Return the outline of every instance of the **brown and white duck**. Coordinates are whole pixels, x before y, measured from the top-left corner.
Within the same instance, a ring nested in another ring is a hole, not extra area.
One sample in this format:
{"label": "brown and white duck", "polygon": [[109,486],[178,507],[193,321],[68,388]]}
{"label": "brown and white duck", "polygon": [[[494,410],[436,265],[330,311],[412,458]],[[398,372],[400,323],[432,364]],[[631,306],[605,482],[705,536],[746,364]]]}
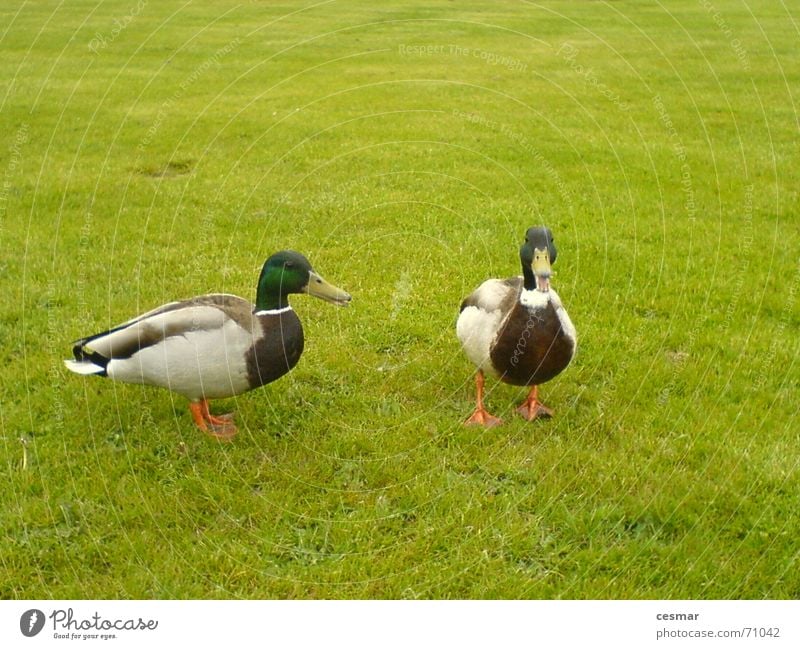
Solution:
{"label": "brown and white duck", "polygon": [[457,335],[467,356],[477,368],[476,380],[477,402],[475,412],[464,422],[469,425],[495,426],[503,422],[486,411],[483,403],[484,375],[488,373],[506,383],[519,386],[532,386],[529,395],[517,411],[528,420],[552,416],[553,412],[538,400],[538,386],[556,376],[568,366],[574,355],[576,347],[576,330],[556,292],[550,287],[551,267],[558,256],[551,231],[545,227],[528,228],[520,253],[523,276],[504,279],[488,279],[462,302],[457,325]]}

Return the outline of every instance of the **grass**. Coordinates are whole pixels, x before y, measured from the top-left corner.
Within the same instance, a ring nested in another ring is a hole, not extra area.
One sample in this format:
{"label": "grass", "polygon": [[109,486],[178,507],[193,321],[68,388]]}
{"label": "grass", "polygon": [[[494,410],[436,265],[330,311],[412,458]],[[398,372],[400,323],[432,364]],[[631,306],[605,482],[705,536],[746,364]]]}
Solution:
{"label": "grass", "polygon": [[[2,10],[0,194],[1,483],[0,597],[14,598],[800,598],[798,490],[800,343],[797,129],[798,15],[785,4],[765,1],[578,2],[406,3],[400,9],[367,2],[245,3],[221,1],[187,3],[14,3]],[[61,366],[72,341],[169,300],[218,290],[253,297],[258,268],[268,254],[286,246],[305,252],[322,275],[355,296],[347,311],[295,296],[308,343],[299,367],[280,382],[216,405],[217,412],[235,408],[241,432],[235,443],[223,446],[195,431],[183,399],[164,391],[72,376]],[[512,415],[524,391],[491,383],[487,404],[507,425],[485,432],[460,426],[473,404],[472,371],[453,333],[459,300],[485,278],[518,273],[517,250],[526,227],[541,221],[553,228],[560,250],[555,283],[579,331],[580,350],[571,368],[541,390],[557,417],[530,425]]]}

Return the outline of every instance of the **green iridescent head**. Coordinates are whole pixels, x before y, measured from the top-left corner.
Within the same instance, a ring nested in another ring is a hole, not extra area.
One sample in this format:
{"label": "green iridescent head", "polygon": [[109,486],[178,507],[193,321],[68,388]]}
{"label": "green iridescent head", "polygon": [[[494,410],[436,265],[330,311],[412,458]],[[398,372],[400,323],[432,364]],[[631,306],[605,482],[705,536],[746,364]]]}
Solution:
{"label": "green iridescent head", "polygon": [[530,227],[526,233],[525,241],[520,249],[520,258],[522,265],[525,290],[538,290],[546,293],[549,289],[552,272],[551,266],[556,260],[557,252],[554,242],[552,232],[548,227]]}
{"label": "green iridescent head", "polygon": [[256,311],[280,309],[288,306],[287,296],[292,293],[306,293],[340,306],[346,306],[351,300],[351,295],[327,282],[315,272],[305,256],[295,251],[285,250],[276,253],[269,257],[264,264],[258,282],[256,304]]}

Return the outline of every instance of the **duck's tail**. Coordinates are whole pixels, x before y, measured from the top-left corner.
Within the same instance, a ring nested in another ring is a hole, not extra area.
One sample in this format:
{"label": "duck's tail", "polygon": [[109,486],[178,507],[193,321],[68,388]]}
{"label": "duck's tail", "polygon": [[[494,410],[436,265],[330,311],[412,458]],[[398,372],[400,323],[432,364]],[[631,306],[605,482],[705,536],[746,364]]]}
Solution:
{"label": "duck's tail", "polygon": [[81,375],[106,375],[106,369],[89,361],[83,361],[65,360],[63,361],[68,370]]}

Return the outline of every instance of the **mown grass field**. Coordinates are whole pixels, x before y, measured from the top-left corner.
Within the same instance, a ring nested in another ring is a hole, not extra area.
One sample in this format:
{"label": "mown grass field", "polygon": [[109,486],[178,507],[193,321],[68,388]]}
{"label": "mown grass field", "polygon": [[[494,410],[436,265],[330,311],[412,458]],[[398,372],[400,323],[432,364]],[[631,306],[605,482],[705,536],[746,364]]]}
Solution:
{"label": "mown grass field", "polygon": [[[0,10],[0,177],[1,503],[0,597],[21,598],[800,598],[800,415],[800,265],[798,131],[799,15],[790,4],[755,0],[572,2],[406,2],[403,7],[372,2],[139,2],[132,0],[24,3],[13,0]],[[194,429],[184,399],[165,391],[70,375],[61,365],[74,341],[164,302],[209,292],[230,292],[252,298],[260,264],[281,247],[304,251],[321,274],[355,296],[350,310],[295,295],[293,303],[306,328],[307,348],[298,368],[278,383],[213,406],[219,412],[235,409],[241,433],[233,444],[220,444]],[[541,222],[553,228],[560,249],[554,282],[579,331],[579,352],[571,368],[541,390],[556,418],[529,424],[512,415],[525,390],[490,383],[487,404],[507,425],[485,432],[460,425],[473,406],[473,372],[453,332],[459,303],[481,280],[518,274],[517,251],[526,227]]]}

